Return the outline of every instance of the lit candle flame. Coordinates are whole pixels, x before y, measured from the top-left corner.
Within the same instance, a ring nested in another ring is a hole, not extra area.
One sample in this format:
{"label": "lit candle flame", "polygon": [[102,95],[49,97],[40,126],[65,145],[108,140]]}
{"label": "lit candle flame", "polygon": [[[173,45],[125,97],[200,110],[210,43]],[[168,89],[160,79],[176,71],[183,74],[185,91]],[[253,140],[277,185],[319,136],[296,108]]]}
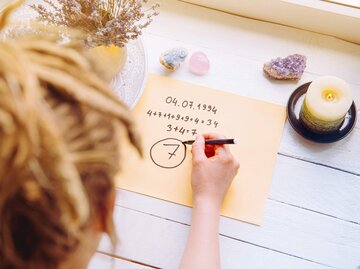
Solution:
{"label": "lit candle flame", "polygon": [[328,101],[333,101],[334,99],[334,97],[332,93],[328,93],[326,97]]}
{"label": "lit candle flame", "polygon": [[322,97],[328,102],[332,102],[336,100],[337,96],[336,92],[332,89],[325,89],[322,93]]}

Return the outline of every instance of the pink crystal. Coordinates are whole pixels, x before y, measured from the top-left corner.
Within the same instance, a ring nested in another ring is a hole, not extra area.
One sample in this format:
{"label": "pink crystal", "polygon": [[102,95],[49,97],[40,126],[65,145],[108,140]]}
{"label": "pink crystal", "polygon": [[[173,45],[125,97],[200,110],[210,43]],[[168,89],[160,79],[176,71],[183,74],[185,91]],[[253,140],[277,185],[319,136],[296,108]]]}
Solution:
{"label": "pink crystal", "polygon": [[189,68],[191,72],[197,75],[204,75],[208,72],[210,67],[210,63],[205,53],[201,52],[196,52],[191,56],[189,64]]}

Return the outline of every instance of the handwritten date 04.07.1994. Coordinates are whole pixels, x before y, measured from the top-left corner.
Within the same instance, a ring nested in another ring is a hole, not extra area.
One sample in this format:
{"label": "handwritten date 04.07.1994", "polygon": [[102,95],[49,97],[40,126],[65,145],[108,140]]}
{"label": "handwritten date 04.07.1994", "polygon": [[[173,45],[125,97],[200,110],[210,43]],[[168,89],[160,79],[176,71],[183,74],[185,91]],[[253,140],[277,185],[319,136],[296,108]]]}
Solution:
{"label": "handwritten date 04.07.1994", "polygon": [[217,111],[218,111],[216,107],[217,106],[206,104],[198,103],[194,103],[194,101],[186,100],[181,101],[176,98],[177,97],[168,96],[165,100],[166,104],[167,104],[183,108],[186,108],[194,110],[205,111],[212,113],[216,115]]}

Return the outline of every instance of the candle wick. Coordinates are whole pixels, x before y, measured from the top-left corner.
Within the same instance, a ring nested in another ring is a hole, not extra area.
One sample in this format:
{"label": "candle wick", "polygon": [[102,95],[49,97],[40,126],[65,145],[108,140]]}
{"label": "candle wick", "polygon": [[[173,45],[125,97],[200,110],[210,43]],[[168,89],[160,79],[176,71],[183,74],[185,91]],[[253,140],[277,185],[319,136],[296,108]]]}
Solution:
{"label": "candle wick", "polygon": [[328,101],[333,101],[334,98],[333,97],[332,93],[329,93],[327,96]]}

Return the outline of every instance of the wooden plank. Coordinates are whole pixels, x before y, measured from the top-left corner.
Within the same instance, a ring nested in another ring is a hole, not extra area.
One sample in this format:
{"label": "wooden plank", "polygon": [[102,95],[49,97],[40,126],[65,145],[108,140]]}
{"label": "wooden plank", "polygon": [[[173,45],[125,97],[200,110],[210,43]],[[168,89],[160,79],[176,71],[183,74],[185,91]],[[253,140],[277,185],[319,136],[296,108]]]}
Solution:
{"label": "wooden plank", "polygon": [[360,4],[359,0],[321,0],[324,1],[334,3],[348,7],[351,7],[360,9]]}
{"label": "wooden plank", "polygon": [[95,253],[95,254],[92,258],[87,268],[88,269],[111,269],[112,263],[112,257],[99,253]]}
{"label": "wooden plank", "polygon": [[[356,253],[360,254],[360,225],[340,220],[342,210],[349,213],[344,217],[351,217],[351,211],[357,220],[359,215],[358,195],[352,185],[359,187],[359,182],[355,176],[346,178],[341,176],[340,172],[331,176],[327,176],[325,168],[319,170],[324,179],[321,179],[319,175],[312,180],[308,180],[306,173],[297,173],[296,171],[307,171],[312,172],[311,164],[305,164],[310,167],[299,166],[296,170],[296,166],[304,162],[293,160],[293,164],[287,162],[289,166],[289,171],[293,170],[295,177],[289,178],[289,182],[283,182],[278,183],[274,180],[270,196],[280,200],[285,198],[292,203],[300,205],[295,207],[269,200],[265,215],[264,223],[261,228],[232,220],[223,218],[222,233],[242,240],[246,240],[252,243],[305,258],[317,260],[316,256],[320,255],[323,262],[328,260],[335,259],[333,266],[342,261],[341,255],[354,257],[356,263]],[[119,191],[117,204],[178,222],[188,224],[190,223],[190,209],[185,207],[124,191]],[[275,241],[274,238],[292,238],[287,241],[288,246]],[[285,172],[275,172],[285,181],[284,176]],[[336,180],[345,182],[342,186],[335,184]],[[339,217],[330,217],[325,214],[340,214]],[[300,207],[312,205],[311,209],[304,210]],[[277,195],[276,188],[277,184],[282,191]],[[323,209],[326,213],[314,213]],[[293,219],[293,223],[289,222],[289,218]],[[317,186],[318,179],[321,183]],[[330,258],[326,255],[334,255]],[[339,193],[335,194],[337,189]],[[295,199],[291,200],[293,195]],[[253,238],[257,238],[254,242]]]}
{"label": "wooden plank", "polygon": [[123,260],[114,258],[114,267],[110,269],[151,269],[155,267],[149,267],[141,265],[131,262],[127,262]]}
{"label": "wooden plank", "polygon": [[[310,224],[304,224],[304,220],[297,224],[299,216],[298,212],[293,213],[289,210],[284,212],[283,205],[275,206],[273,212],[280,209],[280,213],[272,218],[272,224],[267,224],[264,228],[224,219],[221,224],[221,254],[222,268],[294,268],[354,268],[359,260],[359,246],[352,246],[352,251],[347,244],[343,245],[338,243],[336,232],[337,228],[332,222],[320,221],[315,215],[315,220],[307,219]],[[185,224],[169,221],[164,219],[117,206],[115,212],[116,227],[122,243],[116,250],[116,254],[131,259],[162,268],[177,268],[184,248],[189,227]],[[309,226],[316,223],[326,232],[318,235],[318,228],[312,229],[312,233],[308,233]],[[322,238],[327,232],[334,232],[334,238],[332,242],[326,243],[327,238]],[[237,232],[237,240],[227,236],[227,232],[229,228]],[[342,236],[353,236],[348,229],[342,226]],[[307,261],[302,257],[298,252],[307,252]],[[101,251],[107,251],[106,244],[101,244]],[[228,221],[239,225],[230,227]],[[283,213],[290,213],[285,217],[280,217]],[[275,246],[286,248],[285,252]],[[320,240],[322,250],[318,250]],[[294,249],[298,249],[297,253],[292,253]],[[279,226],[285,224],[289,227]],[[257,244],[256,241],[264,245]]]}
{"label": "wooden plank", "polygon": [[[292,93],[296,88],[304,83],[311,81],[320,75],[306,71],[299,82],[291,81],[278,81],[270,80],[264,75],[262,69],[263,63],[257,60],[251,59],[251,51],[249,57],[245,58],[229,51],[221,51],[212,48],[195,45],[187,41],[174,40],[167,37],[159,36],[147,32],[143,37],[144,43],[147,49],[148,65],[150,72],[179,79],[204,86],[246,96],[265,101],[286,105],[289,98]],[[175,47],[185,47],[191,53],[200,50],[205,52],[210,60],[211,66],[209,73],[205,76],[197,76],[190,73],[187,67],[188,63],[188,59],[184,62],[182,67],[175,72],[168,72],[159,62],[159,56],[163,51]],[[350,83],[355,98],[355,102],[360,103],[360,84],[354,83]]]}
{"label": "wooden plank", "polygon": [[[326,215],[346,221],[356,223],[360,223],[360,183],[359,176],[357,176],[336,170],[279,155],[278,158],[269,195],[269,199]],[[181,219],[185,216],[181,214],[177,218],[179,208],[170,203],[163,203],[159,200],[155,199],[148,199],[144,196],[132,196],[131,192],[123,191],[119,191],[118,198],[118,204],[121,205],[129,199],[134,200],[135,204],[130,203],[131,208],[137,209],[150,213],[161,214],[165,218],[187,222],[189,219]]]}
{"label": "wooden plank", "polygon": [[161,15],[156,18],[147,32],[170,39],[182,41],[191,44],[216,50],[222,52],[229,52],[247,59],[252,59],[263,63],[271,58],[296,53],[301,53],[309,57],[307,71],[316,74],[333,74],[355,83],[360,84],[359,72],[360,68],[360,46],[331,37],[306,31],[240,17],[173,0],[162,2]]}
{"label": "wooden plank", "polygon": [[[228,0],[224,1],[208,0],[183,0],[183,1],[243,16],[294,27],[334,36],[356,43],[360,44],[360,12],[356,9],[348,7],[350,6],[338,5],[324,1],[302,0],[274,0],[270,2],[265,0],[248,1],[244,0]],[[360,6],[359,0],[356,0]]]}
{"label": "wooden plank", "polygon": [[[311,260],[319,261],[317,256],[320,256],[320,261],[332,260],[332,266],[342,262],[342,255],[352,257],[352,265],[356,264],[356,260],[360,259],[355,253],[359,250],[359,245],[352,245],[354,241],[359,243],[359,225],[351,226],[350,236],[344,237],[347,232],[347,222],[359,222],[360,213],[359,206],[359,177],[317,165],[282,156],[279,157],[269,198],[273,200],[267,203],[277,205],[275,201],[292,205],[278,216],[271,215],[285,210],[266,210],[266,219],[270,218],[269,224],[265,219],[264,226],[268,227],[265,232],[261,232],[262,227],[258,230],[252,230],[244,233],[253,226],[223,218],[222,233],[254,244]],[[190,224],[190,209],[180,206],[124,191],[120,191],[117,204],[137,210],[182,223]],[[282,245],[273,243],[274,238],[290,238],[290,241]],[[290,216],[298,224],[293,227],[286,218]],[[317,220],[319,214],[313,212],[331,216],[320,216],[321,221]],[[338,267],[346,269],[347,265],[342,265]],[[334,238],[337,243],[332,242]],[[328,224],[333,222],[337,224]],[[312,230],[314,225],[316,229]]]}
{"label": "wooden plank", "polygon": [[[358,121],[357,126],[349,136],[342,140],[332,144],[319,144],[308,141],[300,136],[293,130],[289,124],[286,124],[279,152],[287,156],[291,156],[299,159],[321,164],[325,166],[331,167],[360,176],[360,127],[359,129],[360,121]],[[360,115],[359,111],[357,115]]]}
{"label": "wooden plank", "polygon": [[347,221],[360,224],[360,177],[339,171],[282,156],[278,156],[277,164],[275,170],[272,184],[269,195],[269,199],[292,205],[301,208],[330,216]]}
{"label": "wooden plank", "polygon": [[114,257],[101,253],[96,253],[92,258],[89,264],[87,269],[152,269],[149,267],[141,265],[131,262],[127,261]]}

